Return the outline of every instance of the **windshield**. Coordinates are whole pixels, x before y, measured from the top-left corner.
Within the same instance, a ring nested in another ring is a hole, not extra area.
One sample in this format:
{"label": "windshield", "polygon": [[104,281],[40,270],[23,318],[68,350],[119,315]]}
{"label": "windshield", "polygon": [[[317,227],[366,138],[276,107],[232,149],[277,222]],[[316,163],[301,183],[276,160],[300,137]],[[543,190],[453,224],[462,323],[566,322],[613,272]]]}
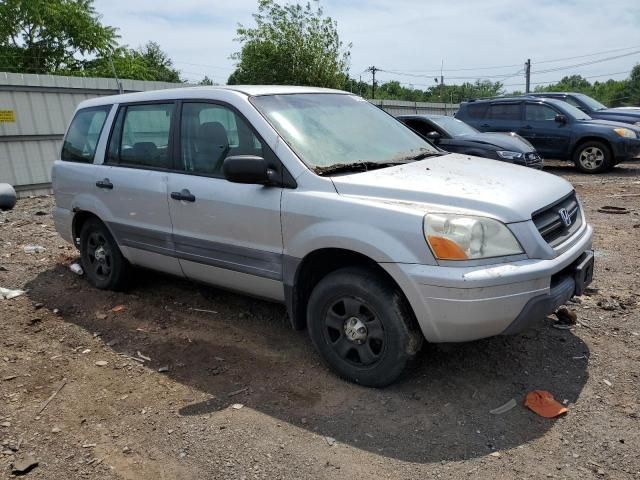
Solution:
{"label": "windshield", "polygon": [[575,95],[585,104],[586,104],[589,109],[596,111],[607,109],[607,107],[601,103],[594,99],[586,95],[582,94],[577,94],[579,95]]}
{"label": "windshield", "polygon": [[252,98],[252,103],[268,120],[278,133],[310,168],[327,167],[334,165],[365,164],[377,164],[384,165],[442,153],[392,117],[360,97],[344,94],[284,94],[260,96]]}
{"label": "windshield", "polygon": [[445,131],[447,133],[452,136],[458,136],[469,135],[474,134],[479,132],[474,128],[460,120],[450,117],[430,117],[430,120]]}
{"label": "windshield", "polygon": [[591,120],[592,118],[581,110],[565,102],[564,103],[563,108],[573,117],[578,120]]}

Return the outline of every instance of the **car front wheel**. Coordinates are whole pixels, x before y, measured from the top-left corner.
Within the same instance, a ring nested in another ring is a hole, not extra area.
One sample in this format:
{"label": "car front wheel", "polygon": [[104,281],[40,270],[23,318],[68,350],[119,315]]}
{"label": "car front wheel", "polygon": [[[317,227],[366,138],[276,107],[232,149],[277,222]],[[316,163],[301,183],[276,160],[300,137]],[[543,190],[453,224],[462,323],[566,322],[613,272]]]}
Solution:
{"label": "car front wheel", "polygon": [[331,273],[321,280],[313,290],[308,303],[307,315],[311,340],[325,363],[343,378],[365,386],[382,387],[391,383],[399,377],[409,362],[418,353],[423,340],[412,311],[396,286],[376,272],[362,268],[344,268]]}
{"label": "car front wheel", "polygon": [[585,173],[600,173],[610,170],[613,166],[611,151],[605,143],[594,141],[590,141],[582,144],[578,147],[574,155],[574,163],[579,170]]}

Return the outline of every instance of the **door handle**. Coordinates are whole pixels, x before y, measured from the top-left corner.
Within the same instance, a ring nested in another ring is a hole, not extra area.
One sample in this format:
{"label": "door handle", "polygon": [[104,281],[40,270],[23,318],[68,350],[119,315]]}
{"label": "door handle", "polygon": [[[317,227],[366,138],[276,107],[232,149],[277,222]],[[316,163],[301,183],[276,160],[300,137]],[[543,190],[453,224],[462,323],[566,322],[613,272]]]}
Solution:
{"label": "door handle", "polygon": [[522,128],[529,130],[533,129],[533,127],[531,125],[527,125]]}
{"label": "door handle", "polygon": [[187,189],[183,189],[182,191],[178,192],[170,192],[172,193],[170,195],[172,199],[177,200],[190,202],[194,202],[196,201],[196,197]]}
{"label": "door handle", "polygon": [[108,189],[110,190],[114,188],[114,186],[107,177],[104,179],[96,182],[96,186],[99,188]]}
{"label": "door handle", "polygon": [[490,125],[485,123],[486,124],[481,124],[482,129],[483,128],[487,128],[491,126]]}

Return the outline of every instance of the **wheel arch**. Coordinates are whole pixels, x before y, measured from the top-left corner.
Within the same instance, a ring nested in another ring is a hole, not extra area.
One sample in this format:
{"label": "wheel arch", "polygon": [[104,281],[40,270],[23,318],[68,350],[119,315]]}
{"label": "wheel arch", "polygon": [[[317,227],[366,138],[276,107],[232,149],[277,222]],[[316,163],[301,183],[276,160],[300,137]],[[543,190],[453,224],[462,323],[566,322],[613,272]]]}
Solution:
{"label": "wheel arch", "polygon": [[309,298],[313,289],[323,277],[341,268],[359,266],[368,269],[384,278],[393,285],[404,299],[408,307],[415,316],[412,306],[396,280],[374,260],[365,254],[351,250],[340,248],[329,247],[317,249],[309,253],[301,260],[293,259],[285,260],[285,300],[290,321],[294,329],[301,330],[307,327],[307,318],[306,311]]}
{"label": "wheel arch", "polygon": [[570,158],[574,161],[575,156],[578,151],[585,143],[592,142],[596,142],[603,143],[608,149],[610,155],[613,155],[613,150],[610,141],[604,137],[596,136],[590,135],[592,136],[586,136],[579,138],[572,149]]}

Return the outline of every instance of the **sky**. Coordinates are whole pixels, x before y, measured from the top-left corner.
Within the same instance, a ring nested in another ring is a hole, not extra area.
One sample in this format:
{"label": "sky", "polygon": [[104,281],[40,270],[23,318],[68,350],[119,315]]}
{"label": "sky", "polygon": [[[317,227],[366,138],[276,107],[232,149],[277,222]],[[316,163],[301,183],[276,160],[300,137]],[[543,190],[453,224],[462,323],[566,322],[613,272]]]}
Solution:
{"label": "sky", "polygon": [[[407,86],[423,89],[433,85],[442,67],[445,83],[460,83],[484,78],[503,82],[507,91],[524,90],[524,61],[531,58],[532,86],[560,80],[565,75],[580,74],[592,81],[625,78],[636,63],[640,63],[640,1],[634,0],[487,0],[321,0],[325,14],[337,21],[341,40],[346,44],[351,43],[351,76],[371,82],[371,74],[365,71],[370,65],[382,69],[376,76],[379,81],[397,80]],[[185,80],[196,82],[206,76],[223,85],[234,68],[230,55],[241,48],[235,39],[238,23],[248,26],[254,25],[252,15],[257,9],[257,0],[96,0],[94,4],[104,23],[119,28],[120,42],[135,48],[151,40],[160,44],[173,60]]]}

